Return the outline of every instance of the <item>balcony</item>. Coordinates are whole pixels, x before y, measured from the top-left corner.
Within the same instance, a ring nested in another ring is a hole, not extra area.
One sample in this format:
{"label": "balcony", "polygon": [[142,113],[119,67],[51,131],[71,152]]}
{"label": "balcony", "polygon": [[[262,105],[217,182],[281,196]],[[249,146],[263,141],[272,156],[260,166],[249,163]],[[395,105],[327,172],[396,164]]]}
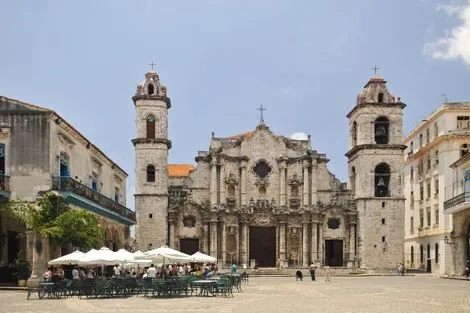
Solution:
{"label": "balcony", "polygon": [[444,213],[447,214],[452,214],[470,208],[470,192],[464,192],[444,202]]}
{"label": "balcony", "polygon": [[84,185],[70,177],[53,177],[52,189],[60,192],[61,195],[70,203],[82,208],[87,209],[95,213],[112,219],[124,224],[129,225],[134,225],[136,220],[135,213],[121,204]]}
{"label": "balcony", "polygon": [[10,190],[9,181],[10,177],[6,175],[2,174],[0,174],[0,197],[8,199],[10,198]]}

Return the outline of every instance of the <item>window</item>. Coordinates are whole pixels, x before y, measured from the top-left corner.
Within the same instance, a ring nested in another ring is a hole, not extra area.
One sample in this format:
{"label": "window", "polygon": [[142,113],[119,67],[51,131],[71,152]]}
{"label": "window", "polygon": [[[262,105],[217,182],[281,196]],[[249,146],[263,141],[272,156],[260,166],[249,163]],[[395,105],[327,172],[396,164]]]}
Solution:
{"label": "window", "polygon": [[439,152],[440,151],[436,150],[435,155],[435,163],[436,165],[439,164]]}
{"label": "window", "polygon": [[439,179],[437,176],[434,180],[434,194],[437,195],[439,194]]}
{"label": "window", "polygon": [[92,175],[91,187],[93,191],[98,191],[98,174],[94,173]]}
{"label": "window", "polygon": [[119,202],[119,193],[120,195],[119,188],[117,187],[115,187],[114,200],[115,202]]}
{"label": "window", "polygon": [[431,158],[429,155],[427,158],[427,170],[429,171],[431,168]]}
{"label": "window", "polygon": [[185,216],[183,219],[183,223],[184,227],[190,228],[194,228],[196,225],[196,220],[194,216]]}
{"label": "window", "polygon": [[420,263],[423,264],[424,262],[424,246],[422,245],[420,245]]}
{"label": "window", "polygon": [[69,160],[67,155],[63,153],[61,153],[60,156],[60,176],[63,177],[68,177],[69,175]]}
{"label": "window", "polygon": [[465,155],[469,152],[469,144],[463,144],[462,146],[461,144],[460,151],[460,155],[461,157]]}
{"label": "window", "polygon": [[382,218],[382,225],[386,224],[385,223],[385,218]]}
{"label": "window", "polygon": [[382,236],[382,242],[385,242],[386,237],[384,236]]}
{"label": "window", "polygon": [[147,176],[147,182],[155,182],[155,167],[152,165],[148,165],[147,168],[146,172]]}
{"label": "window", "polygon": [[146,138],[155,138],[155,118],[153,115],[149,115],[146,120]]}
{"label": "window", "polygon": [[431,226],[431,209],[432,208],[428,207],[426,209],[426,220],[427,226]]}
{"label": "window", "polygon": [[356,145],[357,137],[357,125],[356,121],[354,121],[352,127],[351,133],[352,139],[352,146],[355,146]]}
{"label": "window", "polygon": [[149,84],[148,87],[148,95],[154,95],[154,86],[153,84]]}
{"label": "window", "polygon": [[429,182],[428,181],[426,185],[427,191],[427,198],[425,199],[429,199],[431,196],[431,183]]}
{"label": "window", "polygon": [[385,202],[382,202],[382,208],[385,208]]}
{"label": "window", "polygon": [[262,179],[266,178],[272,170],[272,169],[267,163],[265,160],[259,160],[253,168],[253,170],[258,177]]}
{"label": "window", "polygon": [[384,99],[384,93],[380,92],[379,94],[378,92],[378,103],[383,103]]}
{"label": "window", "polygon": [[419,227],[421,227],[421,229],[424,225],[424,214],[423,209],[420,209],[419,218],[420,218],[419,223]]}
{"label": "window", "polygon": [[152,219],[153,218],[153,214],[151,212],[149,215],[149,219]]}
{"label": "window", "polygon": [[385,117],[380,117],[375,120],[374,125],[375,143],[378,144],[388,144],[389,140],[389,120]]}
{"label": "window", "polygon": [[428,144],[430,140],[430,133],[429,129],[430,128],[426,129],[426,144]]}
{"label": "window", "polygon": [[428,259],[431,258],[431,253],[430,244],[427,244],[427,257]]}
{"label": "window", "polygon": [[5,174],[5,144],[0,144],[0,174]]}
{"label": "window", "polygon": [[439,247],[438,243],[435,243],[435,263],[439,263]]}
{"label": "window", "polygon": [[435,221],[435,225],[439,225],[439,206],[437,203],[434,207]]}
{"label": "window", "polygon": [[423,134],[420,134],[419,137],[419,146],[422,147],[423,145]]}
{"label": "window", "polygon": [[410,153],[413,153],[413,141],[411,141],[410,144]]}
{"label": "window", "polygon": [[435,122],[433,126],[434,130],[434,137],[438,137],[438,126],[437,122],[436,123]]}
{"label": "window", "polygon": [[414,217],[410,217],[410,234],[413,234],[414,232]]}
{"label": "window", "polygon": [[414,207],[414,193],[413,189],[410,193],[410,208],[413,209]]}
{"label": "window", "polygon": [[420,200],[424,200],[424,190],[423,183],[420,183]]}
{"label": "window", "polygon": [[418,175],[421,176],[422,176],[423,172],[423,167],[424,169],[423,162],[421,159],[418,164]]}
{"label": "window", "polygon": [[356,171],[354,165],[351,170],[351,187],[350,185],[353,194],[355,194],[356,175]]}
{"label": "window", "polygon": [[414,264],[414,248],[412,245],[410,249],[411,259],[411,264]]}
{"label": "window", "polygon": [[380,163],[382,164],[377,165],[375,169],[375,197],[388,197],[389,195],[390,170],[389,166],[385,163]]}
{"label": "window", "polygon": [[469,129],[470,127],[470,117],[468,116],[458,116],[457,119],[457,129]]}
{"label": "window", "polygon": [[410,171],[410,180],[413,181],[414,179],[414,168],[415,167],[411,166]]}

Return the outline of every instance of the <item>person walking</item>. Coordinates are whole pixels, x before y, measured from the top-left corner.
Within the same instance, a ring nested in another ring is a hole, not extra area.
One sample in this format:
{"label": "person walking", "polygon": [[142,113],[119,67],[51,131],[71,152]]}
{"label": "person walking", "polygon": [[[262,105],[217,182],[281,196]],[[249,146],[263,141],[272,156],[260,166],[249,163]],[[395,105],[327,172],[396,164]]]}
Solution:
{"label": "person walking", "polygon": [[313,281],[317,280],[315,278],[315,275],[316,265],[315,265],[312,263],[309,268],[310,276],[311,276],[311,280]]}
{"label": "person walking", "polygon": [[331,280],[331,274],[330,267],[328,266],[324,266],[325,278],[325,282],[330,282]]}

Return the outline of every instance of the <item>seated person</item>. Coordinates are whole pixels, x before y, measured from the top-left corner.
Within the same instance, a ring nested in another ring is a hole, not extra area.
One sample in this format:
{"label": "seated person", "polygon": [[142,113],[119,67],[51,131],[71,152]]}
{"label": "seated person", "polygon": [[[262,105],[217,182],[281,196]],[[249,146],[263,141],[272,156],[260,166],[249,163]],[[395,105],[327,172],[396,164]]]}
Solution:
{"label": "seated person", "polygon": [[296,281],[303,281],[303,275],[301,271],[299,270],[297,270],[295,275],[296,279]]}

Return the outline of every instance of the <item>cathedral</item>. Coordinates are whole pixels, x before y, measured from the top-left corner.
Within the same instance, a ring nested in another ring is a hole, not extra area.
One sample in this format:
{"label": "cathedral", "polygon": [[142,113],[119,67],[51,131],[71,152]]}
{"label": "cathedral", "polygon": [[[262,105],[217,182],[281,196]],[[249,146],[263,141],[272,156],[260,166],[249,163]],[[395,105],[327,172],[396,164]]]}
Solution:
{"label": "cathedral", "polygon": [[307,267],[312,263],[337,267],[377,269],[395,268],[398,262],[403,262],[404,214],[404,201],[401,172],[403,164],[402,125],[404,104],[388,92],[385,79],[377,75],[372,76],[357,97],[355,105],[347,116],[349,123],[349,148],[347,152],[349,175],[348,183],[341,182],[328,170],[328,156],[312,148],[310,136],[304,138],[276,135],[262,119],[253,131],[226,137],[217,137],[213,134],[207,151],[199,151],[195,158],[196,164],[168,164],[168,155],[171,145],[168,135],[168,112],[171,106],[166,87],[161,84],[157,73],[152,70],[145,74],[145,80],[138,85],[133,100],[136,112],[136,138],[132,140],[135,150],[135,177],[136,244],[138,249],[145,250],[165,245],[189,253],[201,251],[217,258],[220,265],[243,264],[252,267]]}

